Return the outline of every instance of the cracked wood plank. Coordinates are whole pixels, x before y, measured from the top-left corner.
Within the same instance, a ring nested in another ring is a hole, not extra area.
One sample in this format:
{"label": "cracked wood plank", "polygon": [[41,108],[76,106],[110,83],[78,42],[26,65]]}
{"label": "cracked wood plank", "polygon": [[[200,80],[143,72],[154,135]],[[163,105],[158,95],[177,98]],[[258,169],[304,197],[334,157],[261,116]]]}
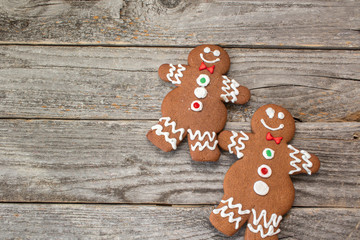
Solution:
{"label": "cracked wood plank", "polygon": [[[77,119],[157,119],[161,116],[160,107],[163,98],[174,86],[158,79],[157,70],[162,63],[185,63],[191,48],[156,48],[56,47],[0,46],[0,118],[54,118]],[[228,76],[251,89],[252,95],[251,101],[246,106],[228,105],[228,121],[248,121],[256,109],[264,104],[275,103],[284,106],[300,121],[360,121],[360,73],[359,68],[360,60],[358,51],[282,50],[228,48],[232,63]]]}
{"label": "cracked wood plank", "polygon": [[334,0],[324,1],[320,0],[304,1],[295,2],[291,0],[273,1],[224,1],[218,0],[204,1],[179,0],[175,1],[159,0],[137,1],[105,0],[91,0],[87,1],[69,0],[40,0],[34,1],[21,0],[17,1],[0,1],[0,43],[39,44],[96,44],[150,46],[190,46],[206,43],[211,43],[232,46],[316,48],[360,48],[359,32],[360,18],[358,12],[360,2],[351,0],[338,1]]}
{"label": "cracked wood plank", "polygon": [[[223,191],[222,184],[225,173],[236,160],[235,156],[224,153],[217,163],[204,163],[191,161],[187,143],[183,142],[175,152],[165,153],[153,146],[145,137],[146,133],[156,121],[93,121],[13,120],[0,120],[0,198],[1,202],[56,202],[123,203],[198,204],[216,204],[222,197]],[[360,192],[356,190],[360,181],[359,167],[360,159],[358,152],[360,140],[354,136],[360,132],[360,123],[298,123],[293,145],[317,155],[322,163],[319,173],[311,176],[304,175],[293,177],[296,193],[295,206],[316,207],[360,207]],[[228,130],[249,130],[249,123],[227,123]]]}
{"label": "cracked wood plank", "polygon": [[[6,239],[51,239],[55,236],[60,236],[65,239],[192,239],[196,240],[205,239],[222,239],[226,238],[209,223],[208,216],[214,207],[179,207],[108,205],[46,204],[0,204],[0,228],[2,235]],[[293,240],[298,239],[339,239],[354,240],[360,238],[359,224],[360,220],[360,209],[320,208],[293,208],[285,217],[280,226],[281,230],[279,239]],[[233,236],[225,239],[243,239],[245,227]]]}

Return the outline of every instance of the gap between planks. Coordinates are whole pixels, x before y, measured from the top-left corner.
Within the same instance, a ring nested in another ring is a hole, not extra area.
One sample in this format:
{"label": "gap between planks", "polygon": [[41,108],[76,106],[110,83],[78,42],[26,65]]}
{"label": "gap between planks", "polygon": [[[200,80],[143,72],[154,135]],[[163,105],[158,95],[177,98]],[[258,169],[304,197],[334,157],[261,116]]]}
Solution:
{"label": "gap between planks", "polygon": [[[130,48],[128,47],[135,48],[194,48],[202,44],[190,45],[145,45],[137,44],[139,45],[125,44],[108,44],[100,43],[102,44],[94,43],[79,44],[77,43],[58,43],[36,42],[0,42],[0,46],[34,46],[39,47],[43,46],[58,47],[99,47]],[[283,50],[330,50],[359,51],[360,47],[339,47],[325,46],[321,47],[317,46],[304,46],[282,45],[233,45],[215,44],[224,48],[241,49],[260,49]]]}
{"label": "gap between planks", "polygon": [[[3,204],[36,205],[85,205],[108,206],[122,206],[137,207],[135,206],[144,207],[163,207],[186,208],[190,208],[188,207],[196,208],[216,206],[218,204],[177,204],[155,203],[121,203],[93,202],[60,202],[52,201],[47,202],[39,201],[25,202],[13,201],[15,202],[9,201],[0,201],[0,205]],[[360,207],[334,206],[329,205],[329,206],[324,205],[322,206],[315,206],[317,205],[311,206],[293,206],[292,209],[360,209]]]}

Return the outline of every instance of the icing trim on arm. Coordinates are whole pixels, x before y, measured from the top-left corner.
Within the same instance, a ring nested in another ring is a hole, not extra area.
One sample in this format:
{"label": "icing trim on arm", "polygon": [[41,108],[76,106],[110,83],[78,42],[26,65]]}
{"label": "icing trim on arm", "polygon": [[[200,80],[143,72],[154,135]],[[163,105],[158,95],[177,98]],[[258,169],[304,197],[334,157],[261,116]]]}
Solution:
{"label": "icing trim on arm", "polygon": [[293,145],[288,145],[288,148],[292,150],[293,152],[289,154],[292,159],[294,159],[294,160],[290,162],[290,165],[296,169],[289,171],[289,173],[290,175],[294,173],[302,171],[301,170],[301,168],[295,164],[300,163],[301,163],[301,160],[297,157],[294,155],[300,153],[302,154],[302,161],[303,159],[305,163],[302,164],[303,169],[310,175],[311,175],[311,170],[309,170],[313,165],[311,161],[309,160],[311,157],[311,155],[307,152],[303,150],[300,151],[292,146]]}
{"label": "icing trim on arm", "polygon": [[[233,153],[232,147],[235,147],[236,153],[237,158],[242,158],[244,154],[241,152],[240,151],[244,149],[245,149],[245,144],[241,141],[245,141],[249,140],[249,136],[242,131],[239,132],[244,136],[238,138],[238,142],[236,144],[235,138],[238,137],[238,133],[234,131],[231,131],[233,135],[230,138],[231,142],[228,146],[229,153]],[[240,147],[238,146],[239,144],[240,146]]]}
{"label": "icing trim on arm", "polygon": [[[230,101],[233,102],[231,103],[235,103],[237,100],[237,96],[239,93],[238,89],[237,88],[241,85],[238,83],[233,79],[230,80],[226,75],[223,75],[223,85],[225,85],[221,88],[222,90],[225,94],[221,94],[220,96],[226,103]],[[232,97],[232,99],[230,100],[229,99],[228,97]],[[231,90],[230,92],[228,91]],[[229,85],[230,83],[230,87]]]}
{"label": "icing trim on arm", "polygon": [[[176,68],[173,64],[169,64],[171,68],[170,68],[169,72],[166,76],[169,81],[173,84],[181,84],[181,80],[178,78],[182,78],[183,76],[182,70],[183,71],[187,69],[183,66],[184,65],[178,64],[177,74],[176,72],[174,75],[174,71],[176,70]],[[173,80],[172,78],[173,77],[177,80]]]}
{"label": "icing trim on arm", "polygon": [[311,174],[311,170],[308,168],[311,168],[313,165],[311,161],[309,160],[311,157],[311,156],[307,151],[303,150],[300,151],[300,152],[302,155],[302,159],[306,162],[302,164],[303,169],[305,169],[310,176]]}

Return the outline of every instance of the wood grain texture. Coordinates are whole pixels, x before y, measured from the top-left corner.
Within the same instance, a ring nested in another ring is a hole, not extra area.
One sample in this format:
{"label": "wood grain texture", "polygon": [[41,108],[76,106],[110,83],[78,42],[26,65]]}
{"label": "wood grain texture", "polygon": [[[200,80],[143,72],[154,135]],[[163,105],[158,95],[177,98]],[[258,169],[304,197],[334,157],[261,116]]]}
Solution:
{"label": "wood grain texture", "polygon": [[[100,121],[0,120],[0,198],[1,202],[78,202],[101,203],[141,203],[182,204],[217,204],[223,195],[222,183],[225,174],[236,159],[233,155],[223,154],[217,163],[192,162],[189,155],[187,142],[182,143],[176,152],[165,153],[155,147],[146,139],[145,134],[155,122],[151,121]],[[360,123],[299,123],[293,145],[317,155],[320,159],[322,165],[319,173],[312,176],[295,176],[293,180],[296,190],[296,198],[294,206],[360,207],[360,192],[356,190],[360,180],[359,168],[360,158],[358,153],[360,140],[354,137],[360,132]],[[227,129],[249,131],[249,123],[228,123]]]}
{"label": "wood grain texture", "polygon": [[[191,48],[155,48],[51,47],[5,46],[0,46],[0,118],[46,118],[87,119],[157,119],[161,116],[160,108],[163,97],[174,87],[169,83],[165,83],[158,78],[157,69],[163,63],[185,63]],[[360,61],[359,52],[355,51],[278,50],[261,50],[232,48],[228,50],[232,63],[228,76],[251,89],[252,97],[246,106],[227,104],[229,111],[228,121],[249,121],[254,111],[263,104],[275,103],[283,106],[293,113],[296,118],[302,121],[360,121]]]}
{"label": "wood grain texture", "polygon": [[0,2],[0,42],[5,43],[23,43],[30,44],[34,43],[57,44],[100,44],[164,46],[193,45],[204,43],[212,43],[235,46],[270,46],[354,48],[360,48],[359,28],[360,18],[358,12],[360,2],[351,0],[338,1],[334,0],[327,1],[317,0],[295,2],[291,0],[244,1],[224,1],[220,0],[202,1],[178,0],[174,1],[162,0],[127,1],[115,0],[92,0],[88,1],[68,0],[41,0],[31,1],[23,0],[13,1],[5,0]]}
{"label": "wood grain texture", "polygon": [[[191,239],[195,240],[206,239],[224,239],[226,238],[209,223],[208,216],[214,207],[169,207],[147,206],[92,205],[54,204],[0,204],[0,230],[4,239],[53,239],[61,236],[61,239]],[[360,219],[360,209],[334,209],[322,208],[318,209],[308,208],[293,208],[286,216],[281,225],[282,230],[279,235],[279,239],[318,239],[339,239],[354,240],[360,237],[359,223]],[[244,227],[236,235],[225,239],[243,239]]]}

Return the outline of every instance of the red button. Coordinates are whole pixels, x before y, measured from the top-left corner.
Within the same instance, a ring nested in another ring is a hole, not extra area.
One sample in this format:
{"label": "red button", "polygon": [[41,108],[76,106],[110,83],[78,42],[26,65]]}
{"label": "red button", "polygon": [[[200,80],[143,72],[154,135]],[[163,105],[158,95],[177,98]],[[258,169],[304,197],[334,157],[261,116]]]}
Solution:
{"label": "red button", "polygon": [[268,173],[268,169],[266,168],[261,168],[261,173],[265,175]]}
{"label": "red button", "polygon": [[194,102],[196,103],[193,103],[193,107],[197,109],[198,107],[199,109],[200,105],[198,102]]}

